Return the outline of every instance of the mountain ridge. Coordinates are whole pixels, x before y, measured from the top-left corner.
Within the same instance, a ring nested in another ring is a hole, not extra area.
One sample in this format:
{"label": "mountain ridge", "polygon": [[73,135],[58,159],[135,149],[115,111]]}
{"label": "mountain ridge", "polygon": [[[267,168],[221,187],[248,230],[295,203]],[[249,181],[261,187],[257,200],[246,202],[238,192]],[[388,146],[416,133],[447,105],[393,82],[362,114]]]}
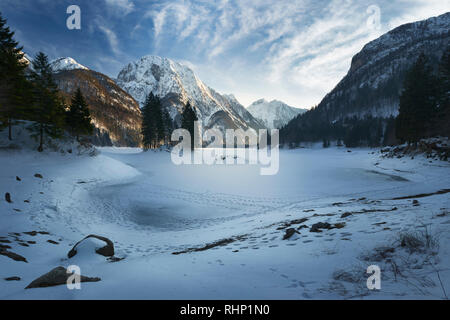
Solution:
{"label": "mountain ridge", "polygon": [[136,99],[142,107],[147,95],[151,92],[160,97],[164,108],[166,108],[174,121],[180,125],[181,121],[181,114],[187,102],[192,105],[205,129],[216,128],[223,132],[226,129],[259,129],[265,126],[252,116],[237,100],[233,95],[222,95],[202,82],[189,67],[170,59],[152,55],[147,55],[126,65],[119,73],[117,80],[118,85]]}
{"label": "mountain ridge", "polygon": [[[386,131],[386,121],[398,115],[399,107],[399,99],[403,88],[403,84],[407,71],[422,53],[426,55],[435,70],[444,52],[450,45],[450,11],[439,16],[420,21],[404,24],[388,32],[365,45],[362,50],[353,56],[349,71],[329,93],[325,95],[320,104],[303,115],[291,120],[281,133],[283,142],[317,141],[324,139],[328,139],[335,123],[341,123],[342,130],[348,131],[351,126],[348,122],[362,121],[368,117],[380,119],[385,123],[381,126]],[[346,132],[341,132],[336,134],[342,137]]]}
{"label": "mountain ridge", "polygon": [[259,99],[246,108],[253,116],[263,122],[268,129],[280,129],[284,126],[291,120],[297,116],[307,111],[306,109],[297,108],[290,106],[283,102],[278,100],[267,101],[266,99]]}

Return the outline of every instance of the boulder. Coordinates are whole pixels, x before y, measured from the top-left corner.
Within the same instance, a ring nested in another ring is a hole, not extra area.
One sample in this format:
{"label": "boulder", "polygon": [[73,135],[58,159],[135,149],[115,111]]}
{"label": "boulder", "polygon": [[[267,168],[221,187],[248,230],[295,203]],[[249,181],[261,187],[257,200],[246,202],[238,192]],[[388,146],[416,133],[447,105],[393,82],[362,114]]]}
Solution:
{"label": "boulder", "polygon": [[[50,287],[54,286],[63,285],[67,284],[67,281],[72,274],[72,273],[68,272],[66,268],[60,266],[55,268],[49,272],[41,276],[30,283],[25,289],[40,288]],[[97,282],[102,280],[97,277],[87,277],[80,275],[80,282]]]}
{"label": "boulder", "polygon": [[105,237],[94,235],[88,235],[88,236],[76,243],[73,248],[69,251],[68,256],[69,259],[73,257],[77,254],[77,246],[81,243],[87,239],[92,238],[98,239],[99,240],[105,242],[106,245],[102,247],[96,249],[95,252],[100,255],[107,257],[111,257],[114,256],[114,245],[112,241]]}
{"label": "boulder", "polygon": [[326,223],[320,222],[315,224],[310,228],[310,232],[322,232],[321,228],[322,229],[328,229],[326,230],[332,229],[332,225],[328,223]]}
{"label": "boulder", "polygon": [[287,229],[285,234],[283,238],[283,240],[286,240],[290,238],[296,233],[298,232],[293,228],[288,228],[290,229]]}
{"label": "boulder", "polygon": [[8,203],[12,203],[11,197],[10,193],[6,193],[5,195],[5,199]]}
{"label": "boulder", "polygon": [[314,232],[318,233],[322,232],[322,229],[328,230],[335,229],[341,229],[345,227],[347,225],[344,223],[339,223],[333,224],[320,222],[315,224],[310,228],[310,232]]}
{"label": "boulder", "polygon": [[43,176],[41,174],[37,173],[33,176],[40,179],[43,179]]}

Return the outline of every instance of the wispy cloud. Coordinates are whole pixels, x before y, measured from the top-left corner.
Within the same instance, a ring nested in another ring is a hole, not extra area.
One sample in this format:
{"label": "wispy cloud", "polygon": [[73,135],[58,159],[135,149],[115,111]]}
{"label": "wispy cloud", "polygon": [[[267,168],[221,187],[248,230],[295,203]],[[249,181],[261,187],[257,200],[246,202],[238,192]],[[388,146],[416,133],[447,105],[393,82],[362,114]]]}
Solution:
{"label": "wispy cloud", "polygon": [[[289,104],[300,107],[309,107],[318,103],[345,75],[350,67],[351,59],[368,42],[403,23],[411,22],[442,14],[450,10],[450,0],[227,0],[77,0],[82,10],[83,28],[81,32],[68,32],[64,22],[65,6],[71,4],[72,0],[25,0],[19,1],[1,0],[0,8],[21,32],[17,35],[23,43],[34,50],[46,46],[54,56],[70,55],[76,58],[81,55],[87,65],[98,66],[100,71],[115,77],[122,67],[132,60],[147,54],[156,54],[184,62],[194,68],[199,77],[209,85],[221,92],[234,93],[241,102],[246,105],[259,98],[283,100]],[[380,9],[381,18],[379,28],[369,28],[367,21],[375,11],[366,9],[373,6]],[[36,11],[36,5],[41,5],[42,10]],[[102,45],[106,38],[108,45]]]}
{"label": "wispy cloud", "polygon": [[119,41],[117,36],[114,31],[103,25],[98,25],[98,27],[105,35],[108,41],[112,51],[117,55],[121,54],[121,52],[119,48]]}
{"label": "wispy cloud", "polygon": [[128,15],[130,13],[135,10],[135,5],[132,1],[128,0],[105,0],[105,2],[107,6],[118,14],[124,15]]}

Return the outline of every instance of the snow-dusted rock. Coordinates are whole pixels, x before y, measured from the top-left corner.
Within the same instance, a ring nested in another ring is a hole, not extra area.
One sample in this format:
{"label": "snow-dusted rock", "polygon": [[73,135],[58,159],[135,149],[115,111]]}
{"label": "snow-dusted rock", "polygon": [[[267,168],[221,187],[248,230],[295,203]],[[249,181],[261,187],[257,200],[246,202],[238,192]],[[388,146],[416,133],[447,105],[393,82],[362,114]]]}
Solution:
{"label": "snow-dusted rock", "polygon": [[[68,272],[66,268],[60,266],[53,269],[49,272],[41,276],[30,283],[25,289],[40,288],[50,287],[54,286],[63,285],[67,284],[67,281],[72,274]],[[97,277],[87,277],[80,275],[80,282],[97,282],[102,280]]]}
{"label": "snow-dusted rock", "polygon": [[58,72],[69,70],[77,70],[75,69],[89,70],[88,68],[78,63],[77,61],[70,57],[61,57],[50,62],[53,72],[57,73]]}
{"label": "snow-dusted rock", "polygon": [[[89,235],[74,245],[74,247],[70,250],[68,254],[68,258],[72,258],[80,251],[86,251],[88,254],[95,251],[98,254],[106,257],[110,257],[114,256],[114,245],[112,241],[105,237],[94,235]],[[98,244],[100,240],[101,245]]]}

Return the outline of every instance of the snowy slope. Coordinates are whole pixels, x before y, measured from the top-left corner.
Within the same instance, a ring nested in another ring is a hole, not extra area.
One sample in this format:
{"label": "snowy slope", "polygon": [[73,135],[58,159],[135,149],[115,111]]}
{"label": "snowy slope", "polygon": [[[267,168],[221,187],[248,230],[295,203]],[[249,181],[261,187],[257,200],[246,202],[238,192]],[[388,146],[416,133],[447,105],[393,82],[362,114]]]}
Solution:
{"label": "snowy slope", "polygon": [[70,57],[61,57],[50,62],[50,64],[54,73],[57,73],[62,71],[71,70],[81,69],[84,70],[89,70],[88,68],[80,64],[72,58]]}
{"label": "snowy slope", "polygon": [[194,107],[198,117],[206,128],[212,127],[221,129],[232,128],[240,128],[245,129],[252,128],[257,129],[263,127],[232,95],[222,95],[204,84],[194,73],[190,68],[169,59],[150,55],[128,64],[119,74],[117,78],[117,84],[134,97],[142,106],[147,95],[152,92],[161,98],[164,106],[167,107],[173,119],[180,122],[180,114],[188,100]]}
{"label": "snowy slope", "polygon": [[267,128],[272,129],[280,129],[284,126],[290,121],[298,115],[303,113],[307,111],[306,109],[300,109],[292,107],[280,101],[274,100],[270,102],[264,99],[260,99],[250,105],[247,109],[254,117],[260,120],[264,123]]}

